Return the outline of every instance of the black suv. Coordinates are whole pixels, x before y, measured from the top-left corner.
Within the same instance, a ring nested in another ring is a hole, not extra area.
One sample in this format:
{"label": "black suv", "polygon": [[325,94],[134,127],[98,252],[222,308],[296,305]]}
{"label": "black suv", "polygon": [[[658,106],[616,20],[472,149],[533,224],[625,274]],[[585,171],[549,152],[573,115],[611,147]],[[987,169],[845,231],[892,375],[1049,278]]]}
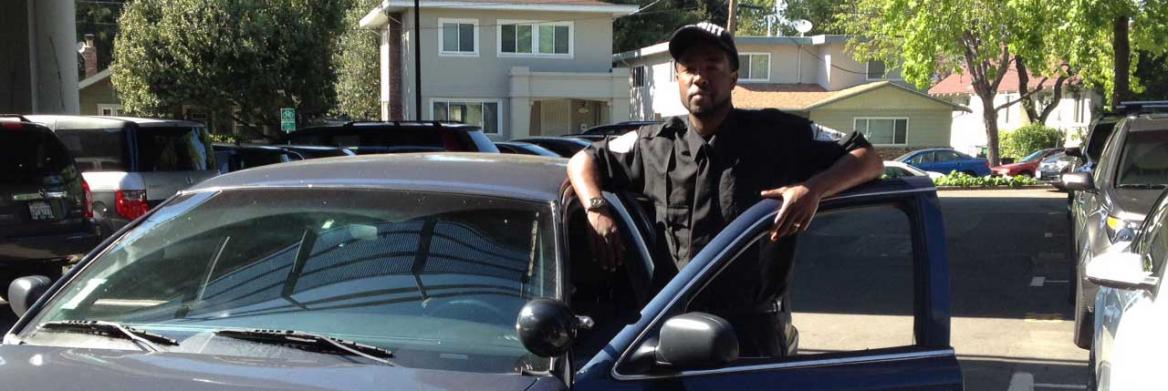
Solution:
{"label": "black suv", "polygon": [[1075,322],[1075,342],[1080,348],[1088,349],[1092,340],[1094,299],[1099,287],[1085,279],[1085,263],[1115,243],[1130,240],[1138,226],[1163,190],[1168,187],[1168,113],[1140,113],[1126,116],[1117,122],[1098,155],[1092,156],[1092,145],[1088,143],[1087,156],[1090,169],[1063,175],[1063,185],[1074,193],[1071,209],[1071,222],[1076,265]]}
{"label": "black suv", "polygon": [[387,122],[350,122],[337,126],[322,126],[305,128],[286,135],[284,142],[290,144],[351,147],[357,154],[429,151],[434,150],[464,152],[500,152],[479,126],[461,124],[429,121],[389,121]]}
{"label": "black suv", "polygon": [[[54,278],[59,277],[66,262],[78,260],[98,244],[98,234],[93,223],[89,189],[69,152],[51,130],[19,116],[5,116],[0,122],[0,217],[0,287],[7,287],[10,280],[23,275],[38,274]],[[6,289],[0,289],[0,296],[6,296]]]}

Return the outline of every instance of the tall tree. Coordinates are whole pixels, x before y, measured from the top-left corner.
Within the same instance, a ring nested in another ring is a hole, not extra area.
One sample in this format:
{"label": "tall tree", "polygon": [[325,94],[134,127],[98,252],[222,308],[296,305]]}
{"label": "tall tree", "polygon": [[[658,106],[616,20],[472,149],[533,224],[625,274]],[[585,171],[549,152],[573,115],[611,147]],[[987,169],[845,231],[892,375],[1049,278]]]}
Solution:
{"label": "tall tree", "polygon": [[378,0],[349,0],[344,23],[344,32],[340,35],[333,61],[337,67],[337,81],[334,88],[337,96],[337,105],[331,114],[356,119],[369,119],[378,118],[380,110],[379,93],[380,78],[379,71],[379,39],[377,30],[360,28],[358,24],[360,19],[378,4]]}
{"label": "tall tree", "polygon": [[1137,67],[1132,66],[1137,56],[1143,54],[1154,57],[1164,54],[1168,46],[1164,38],[1168,33],[1168,0],[1059,0],[1065,4],[1064,11],[1065,18],[1060,26],[1053,30],[1061,34],[1060,40],[1065,44],[1069,62],[1075,65],[1088,83],[1102,87],[1112,105],[1129,98],[1143,90],[1139,79],[1135,74]]}
{"label": "tall tree", "polygon": [[341,32],[345,8],[343,2],[302,0],[270,0],[262,2],[243,0],[136,0],[127,4],[120,21],[120,32],[115,41],[112,81],[126,111],[139,114],[172,115],[180,111],[183,105],[198,105],[215,116],[226,115],[247,126],[270,126],[278,124],[279,107],[295,107],[302,118],[322,114],[334,106],[336,96],[333,87],[336,77],[331,54],[335,52],[336,38]]}
{"label": "tall tree", "polygon": [[986,130],[989,161],[994,165],[999,163],[998,111],[1008,105],[994,105],[994,99],[1014,55],[1020,55],[1026,58],[1045,59],[1044,55],[1035,52],[1036,43],[1019,36],[1019,32],[1039,31],[1046,27],[1033,17],[1045,3],[1041,0],[1024,0],[1005,2],[994,0],[938,0],[925,2],[913,0],[855,0],[849,12],[838,15],[837,22],[841,23],[847,33],[864,38],[852,40],[848,45],[859,57],[882,60],[888,63],[901,63],[904,79],[922,89],[931,85],[936,75],[957,72],[969,72],[974,92],[983,105],[982,117]]}

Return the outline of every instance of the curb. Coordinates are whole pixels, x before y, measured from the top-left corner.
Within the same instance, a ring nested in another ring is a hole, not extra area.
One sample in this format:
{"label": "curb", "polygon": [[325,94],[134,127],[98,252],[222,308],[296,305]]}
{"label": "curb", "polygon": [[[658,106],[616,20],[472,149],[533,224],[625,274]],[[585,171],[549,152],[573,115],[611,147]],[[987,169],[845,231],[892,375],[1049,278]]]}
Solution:
{"label": "curb", "polygon": [[975,187],[941,186],[935,187],[939,191],[970,190],[1017,190],[1040,189],[1055,189],[1052,185],[1031,185],[1016,187],[1003,186],[983,187],[979,186]]}

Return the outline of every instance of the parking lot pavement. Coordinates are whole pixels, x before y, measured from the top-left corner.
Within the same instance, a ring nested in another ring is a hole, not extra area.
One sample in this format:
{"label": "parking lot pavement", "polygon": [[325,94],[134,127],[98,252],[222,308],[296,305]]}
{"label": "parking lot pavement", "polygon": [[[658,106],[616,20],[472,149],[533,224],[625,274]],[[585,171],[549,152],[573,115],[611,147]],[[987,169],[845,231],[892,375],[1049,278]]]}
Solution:
{"label": "parking lot pavement", "polygon": [[[1066,252],[1069,238],[1065,206],[1065,193],[1041,190],[969,191],[945,191],[940,193],[948,241],[952,294],[952,343],[959,357],[967,390],[1085,390],[1087,352],[1072,345],[1071,305],[1068,301],[1070,265]],[[894,282],[897,269],[886,265],[867,265],[845,271],[848,284],[869,292],[847,292],[843,301],[840,292],[806,292],[794,298],[795,318],[806,353],[909,345],[912,340],[912,304],[880,302],[904,292]],[[876,217],[855,223],[861,232],[874,232],[875,239],[888,234],[888,223]],[[6,303],[0,302],[0,329],[7,330],[16,319]],[[873,249],[879,257],[909,250],[904,247],[892,245]],[[851,303],[834,309],[817,303],[815,297],[835,297],[833,304]],[[797,269],[794,291],[799,292],[800,284],[815,286],[799,279],[811,274]],[[821,308],[813,312],[799,312],[800,308]],[[850,315],[846,309],[859,309]]]}

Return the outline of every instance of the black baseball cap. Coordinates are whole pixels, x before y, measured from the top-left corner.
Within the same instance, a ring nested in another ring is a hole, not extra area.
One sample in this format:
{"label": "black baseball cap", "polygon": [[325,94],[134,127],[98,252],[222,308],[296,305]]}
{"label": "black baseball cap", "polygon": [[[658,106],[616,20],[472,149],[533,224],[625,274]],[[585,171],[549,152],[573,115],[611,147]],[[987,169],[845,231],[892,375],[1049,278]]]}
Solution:
{"label": "black baseball cap", "polygon": [[687,25],[676,30],[670,38],[668,48],[673,59],[678,60],[683,53],[693,45],[697,43],[708,42],[714,44],[728,53],[733,71],[739,70],[738,52],[732,34],[724,28],[715,24],[707,22],[700,23]]}

